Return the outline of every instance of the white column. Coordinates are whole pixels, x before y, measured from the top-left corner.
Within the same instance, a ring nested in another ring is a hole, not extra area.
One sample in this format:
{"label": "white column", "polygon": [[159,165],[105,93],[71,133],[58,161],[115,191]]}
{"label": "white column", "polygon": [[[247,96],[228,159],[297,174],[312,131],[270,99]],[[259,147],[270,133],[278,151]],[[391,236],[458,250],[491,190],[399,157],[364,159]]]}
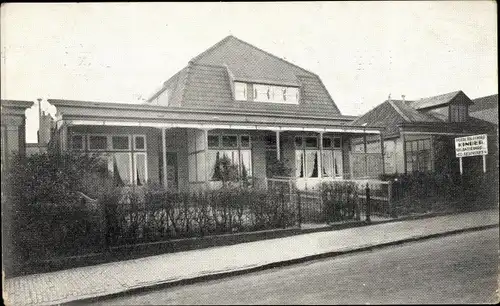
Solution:
{"label": "white column", "polygon": [[166,148],[166,128],[162,128],[161,130],[162,136],[162,151],[163,171],[163,183],[165,188],[169,187],[168,186],[167,177],[167,167]]}
{"label": "white column", "polygon": [[280,160],[280,131],[276,131],[276,148],[277,160]]}
{"label": "white column", "polygon": [[382,132],[380,134],[381,149],[382,165],[382,174],[385,174],[385,159],[384,144],[384,140]]}
{"label": "white column", "polygon": [[483,162],[483,172],[486,173],[486,155],[484,155],[482,156]]}
{"label": "white column", "polygon": [[319,146],[320,150],[318,160],[318,178],[322,178],[322,173],[323,155],[323,132],[320,132],[319,135],[320,135],[319,140]]}
{"label": "white column", "polygon": [[203,130],[204,134],[204,146],[205,152],[204,150],[205,158],[205,184],[208,189],[209,180],[208,161],[208,129],[205,129]]}

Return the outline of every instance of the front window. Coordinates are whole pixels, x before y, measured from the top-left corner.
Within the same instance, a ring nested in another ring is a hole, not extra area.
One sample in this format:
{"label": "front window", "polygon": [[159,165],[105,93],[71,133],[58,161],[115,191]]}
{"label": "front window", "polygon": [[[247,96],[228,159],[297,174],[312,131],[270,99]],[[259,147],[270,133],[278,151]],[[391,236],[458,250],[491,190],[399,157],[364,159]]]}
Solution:
{"label": "front window", "polygon": [[295,139],[296,177],[301,178],[316,178],[320,176],[323,177],[342,177],[342,155],[340,137],[323,137],[322,142],[323,151],[321,156],[318,146],[319,142],[318,137],[312,136],[296,136]]}
{"label": "front window", "polygon": [[[145,184],[148,181],[147,168],[146,135],[126,135],[88,135],[88,148],[89,152],[96,151],[100,152],[103,159],[108,161],[108,169],[112,174],[116,185],[121,186],[134,184],[140,186]],[[75,135],[72,138],[72,148],[76,150],[85,146],[85,136]]]}
{"label": "front window", "polygon": [[250,146],[250,135],[208,135],[208,139],[209,149],[207,158],[208,158],[207,162],[209,171],[208,175],[209,179],[214,181],[229,180],[244,180],[252,176],[252,158]]}
{"label": "front window", "polygon": [[420,139],[422,140],[405,141],[406,153],[406,169],[408,173],[418,171],[420,172],[431,171],[432,167],[432,164],[430,152],[430,139]]}

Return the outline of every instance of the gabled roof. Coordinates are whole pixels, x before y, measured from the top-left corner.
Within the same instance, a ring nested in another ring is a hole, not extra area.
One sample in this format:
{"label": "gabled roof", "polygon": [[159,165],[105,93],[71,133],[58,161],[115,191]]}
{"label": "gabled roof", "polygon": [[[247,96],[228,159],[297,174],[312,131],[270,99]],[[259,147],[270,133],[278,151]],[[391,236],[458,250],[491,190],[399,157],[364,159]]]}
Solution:
{"label": "gabled roof", "polygon": [[[191,60],[187,66],[164,83],[164,87],[152,96],[149,101],[165,90],[169,90],[169,107],[193,108],[215,110],[237,110],[243,113],[255,110],[277,113],[327,117],[343,117],[321,80],[317,75],[273,55],[239,39],[233,36],[228,36]],[[301,87],[299,105],[288,104],[235,101],[233,97],[231,81],[239,81],[248,81],[248,82]]]}
{"label": "gabled roof", "polygon": [[427,108],[436,107],[443,105],[449,104],[455,99],[459,96],[465,96],[469,103],[471,103],[470,99],[460,90],[440,95],[430,97],[421,99],[413,102],[411,106],[415,109],[423,109]]}
{"label": "gabled roof", "polygon": [[493,94],[495,95],[491,95],[478,98],[474,99],[473,102],[474,104],[469,106],[469,112],[473,112],[485,110],[490,109],[498,109],[498,94]]}

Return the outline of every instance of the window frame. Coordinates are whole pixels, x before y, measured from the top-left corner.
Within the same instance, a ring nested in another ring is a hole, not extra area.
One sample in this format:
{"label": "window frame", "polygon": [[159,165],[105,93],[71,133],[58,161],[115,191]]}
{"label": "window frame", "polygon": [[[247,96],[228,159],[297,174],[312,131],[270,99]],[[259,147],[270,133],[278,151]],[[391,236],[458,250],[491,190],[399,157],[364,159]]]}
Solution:
{"label": "window frame", "polygon": [[[248,83],[238,81],[234,81],[233,83],[234,93],[234,99],[237,101],[247,101],[248,99]],[[243,97],[240,97],[238,93],[241,92],[241,91],[237,89],[237,85],[239,86],[241,85],[243,89]]]}
{"label": "window frame", "polygon": [[[90,151],[98,151],[102,152],[107,151],[111,151],[109,150],[110,144],[110,135],[106,134],[87,134],[87,149]],[[102,137],[106,138],[106,148],[102,149],[99,149],[91,148],[91,143],[90,138],[93,137],[97,137]]]}
{"label": "window frame", "polygon": [[[274,84],[252,83],[253,90],[252,95],[251,101],[255,102],[264,103],[287,104],[298,105],[300,101],[300,87],[290,86],[286,86]],[[288,93],[290,91],[295,92],[295,98],[291,100],[288,98],[294,96],[292,95]],[[248,98],[248,92],[247,95]]]}
{"label": "window frame", "polygon": [[[221,148],[221,135],[219,134],[208,134],[207,137],[207,143],[208,149],[217,149]],[[217,146],[211,146],[209,140],[210,137],[217,137]]]}
{"label": "window frame", "polygon": [[[109,150],[112,151],[124,151],[122,152],[128,151],[132,151],[131,143],[131,139],[130,135],[126,134],[111,134],[113,135],[109,135],[108,146],[108,147],[110,146]],[[113,142],[113,137],[127,137],[128,145],[127,149],[123,149],[115,148]]]}
{"label": "window frame", "polygon": [[[237,134],[221,134],[220,139],[220,146],[219,148],[223,150],[234,149],[239,149],[239,135]],[[232,147],[224,146],[223,138],[225,137],[236,137],[236,142],[234,147]]]}
{"label": "window frame", "polygon": [[[147,151],[147,138],[145,134],[133,134],[132,137],[133,143],[133,147],[132,147],[134,151]],[[136,143],[136,137],[142,137],[144,142],[144,147],[143,149],[137,148]]]}
{"label": "window frame", "polygon": [[[86,151],[87,149],[87,138],[85,134],[76,133],[71,135],[70,144],[70,149],[73,151]],[[78,137],[78,136],[82,138],[82,148],[75,148],[73,147],[74,141],[74,137]]]}
{"label": "window frame", "polygon": [[[251,149],[251,138],[249,134],[239,134],[238,136],[238,140],[239,142],[238,147],[241,149]],[[248,146],[243,146],[242,137],[248,137]]]}

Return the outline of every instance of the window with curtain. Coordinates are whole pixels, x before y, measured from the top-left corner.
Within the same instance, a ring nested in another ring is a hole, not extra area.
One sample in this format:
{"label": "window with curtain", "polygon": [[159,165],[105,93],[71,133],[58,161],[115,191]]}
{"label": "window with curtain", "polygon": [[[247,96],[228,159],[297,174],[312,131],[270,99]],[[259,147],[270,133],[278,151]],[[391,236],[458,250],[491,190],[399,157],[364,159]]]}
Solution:
{"label": "window with curtain", "polygon": [[132,160],[131,153],[112,153],[113,165],[113,176],[116,184],[120,186],[128,185],[132,184]]}
{"label": "window with curtain", "polygon": [[222,180],[223,169],[221,163],[221,159],[228,159],[232,168],[239,179],[252,177],[252,159],[250,137],[249,135],[208,135],[209,151],[208,149],[206,163],[208,170],[208,180],[218,181]]}
{"label": "window with curtain", "polygon": [[318,177],[318,151],[314,150],[307,150],[306,153],[306,168],[305,166],[307,177],[309,178]]}
{"label": "window with curtain", "polygon": [[[296,158],[296,177],[309,178],[314,178],[319,177],[320,150],[318,150],[319,142],[319,138],[312,136],[295,136]],[[323,137],[322,141],[323,151],[321,169],[321,177],[342,177],[342,155],[340,139],[339,137]]]}
{"label": "window with curtain", "polygon": [[146,153],[134,153],[135,163],[135,183],[137,186],[141,186],[145,184],[147,181],[147,171],[146,167],[147,167]]}
{"label": "window with curtain", "polygon": [[[122,186],[134,184],[140,186],[144,185],[148,181],[147,168],[147,163],[146,140],[145,135],[135,135],[124,134],[120,135],[88,135],[87,142],[89,151],[99,151],[103,158],[108,159],[108,169],[112,174],[116,184]],[[72,137],[72,146],[79,147],[83,144],[85,147],[85,136],[81,139],[77,137]]]}

